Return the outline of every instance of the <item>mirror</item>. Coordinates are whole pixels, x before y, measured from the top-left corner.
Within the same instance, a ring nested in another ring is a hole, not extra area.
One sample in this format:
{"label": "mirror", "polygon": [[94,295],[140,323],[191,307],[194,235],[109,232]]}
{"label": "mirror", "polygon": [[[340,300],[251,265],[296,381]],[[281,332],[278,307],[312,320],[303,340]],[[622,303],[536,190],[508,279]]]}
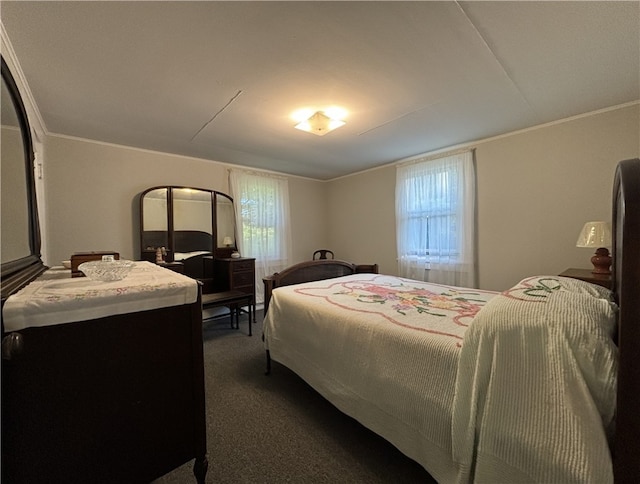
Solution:
{"label": "mirror", "polygon": [[[200,280],[211,279],[212,275],[206,274],[205,265],[205,259],[213,255],[213,227],[212,192],[188,188],[173,188],[172,193],[173,247],[173,261],[183,263],[184,273],[189,276]],[[208,267],[213,267],[210,263]]]}
{"label": "mirror", "polygon": [[2,263],[28,256],[31,252],[29,234],[28,197],[28,188],[25,167],[25,151],[18,116],[6,83],[3,77],[1,92],[2,119],[0,144],[2,166],[0,195],[2,228],[0,247],[2,247],[1,256]]}
{"label": "mirror", "polygon": [[235,239],[235,213],[232,199],[226,195],[221,193],[215,193],[215,200],[217,227],[217,248],[233,247],[232,248],[236,246]]}
{"label": "mirror", "polygon": [[165,248],[167,262],[182,262],[185,275],[204,281],[205,286],[204,291],[211,285],[213,277],[213,259],[229,258],[236,249],[236,229],[234,208],[232,198],[225,194],[211,190],[182,187],[168,186],[150,188],[141,194],[141,260],[156,261],[156,248]]}
{"label": "mirror", "polygon": [[1,291],[3,300],[29,282],[46,269],[41,260],[40,253],[40,238],[35,190],[34,169],[34,155],[29,124],[25,108],[13,77],[3,57],[1,63],[2,82],[1,93],[0,135],[1,151],[0,176],[1,182],[0,217],[1,247],[0,270],[2,281]]}
{"label": "mirror", "polygon": [[142,235],[141,246],[143,250],[154,251],[158,247],[169,248],[168,227],[168,188],[159,188],[148,191],[142,201],[142,210],[145,215],[142,221]]}
{"label": "mirror", "polygon": [[175,188],[173,192],[174,250],[174,260],[178,261],[188,256],[188,253],[205,251],[209,253],[213,253],[213,227],[212,204],[212,195],[210,191],[187,188]]}

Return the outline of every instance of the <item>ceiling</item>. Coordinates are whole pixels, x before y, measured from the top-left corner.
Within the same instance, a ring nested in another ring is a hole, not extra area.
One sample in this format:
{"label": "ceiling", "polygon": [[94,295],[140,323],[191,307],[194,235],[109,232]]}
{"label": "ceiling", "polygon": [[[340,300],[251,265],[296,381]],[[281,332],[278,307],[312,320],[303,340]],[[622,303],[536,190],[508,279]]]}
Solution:
{"label": "ceiling", "polygon": [[[149,1],[115,2],[1,1],[1,20],[49,133],[65,135],[326,180],[375,167],[416,155],[630,102],[640,100],[640,2],[554,2],[356,1],[293,2]],[[299,108],[321,108],[333,105],[348,109],[346,125],[321,137],[294,129],[290,114]]]}

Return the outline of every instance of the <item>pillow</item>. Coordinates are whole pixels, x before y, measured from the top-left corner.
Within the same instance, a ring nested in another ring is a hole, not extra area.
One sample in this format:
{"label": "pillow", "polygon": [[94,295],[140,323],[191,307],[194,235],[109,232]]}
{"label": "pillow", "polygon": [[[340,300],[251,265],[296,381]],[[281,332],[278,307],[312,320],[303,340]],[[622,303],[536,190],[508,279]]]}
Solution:
{"label": "pillow", "polygon": [[553,290],[565,291],[592,296],[596,298],[612,301],[612,292],[608,289],[604,287],[581,280],[567,277],[557,276],[534,276],[523,279],[515,286],[508,291],[512,291],[517,288],[528,289],[528,292],[543,294]]}
{"label": "pillow", "polygon": [[611,421],[613,411],[612,398],[615,392],[617,369],[617,349],[613,339],[615,334],[617,317],[617,306],[612,302],[611,292],[606,288],[576,279],[556,276],[536,276],[523,279],[520,283],[491,300],[479,312],[472,325],[501,326],[501,322],[508,322],[506,327],[537,328],[559,337],[575,360],[605,421]]}

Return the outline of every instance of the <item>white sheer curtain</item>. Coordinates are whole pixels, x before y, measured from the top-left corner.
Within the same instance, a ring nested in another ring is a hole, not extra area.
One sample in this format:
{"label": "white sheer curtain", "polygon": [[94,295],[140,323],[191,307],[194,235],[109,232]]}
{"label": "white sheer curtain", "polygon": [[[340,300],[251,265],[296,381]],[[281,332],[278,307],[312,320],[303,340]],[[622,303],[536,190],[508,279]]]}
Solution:
{"label": "white sheer curtain", "polygon": [[437,283],[466,287],[476,287],[475,248],[475,174],[472,150],[435,159],[418,160],[398,166],[396,176],[396,211],[399,272],[400,276]]}
{"label": "white sheer curtain", "polygon": [[264,303],[264,288],[262,279],[289,266],[291,259],[291,238],[288,182],[286,178],[253,172],[231,169],[228,177],[236,214],[238,250],[243,257],[251,257],[256,259],[256,303]]}

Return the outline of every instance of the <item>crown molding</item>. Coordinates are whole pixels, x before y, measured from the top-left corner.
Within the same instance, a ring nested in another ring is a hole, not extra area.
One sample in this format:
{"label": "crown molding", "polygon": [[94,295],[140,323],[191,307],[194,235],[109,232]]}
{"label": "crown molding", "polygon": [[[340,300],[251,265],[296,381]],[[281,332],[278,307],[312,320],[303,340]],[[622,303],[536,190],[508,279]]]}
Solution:
{"label": "crown molding", "polygon": [[15,80],[20,93],[22,97],[32,130],[37,140],[42,141],[42,135],[48,135],[48,131],[42,117],[20,64],[16,55],[9,37],[2,22],[0,20],[0,52],[5,60]]}

